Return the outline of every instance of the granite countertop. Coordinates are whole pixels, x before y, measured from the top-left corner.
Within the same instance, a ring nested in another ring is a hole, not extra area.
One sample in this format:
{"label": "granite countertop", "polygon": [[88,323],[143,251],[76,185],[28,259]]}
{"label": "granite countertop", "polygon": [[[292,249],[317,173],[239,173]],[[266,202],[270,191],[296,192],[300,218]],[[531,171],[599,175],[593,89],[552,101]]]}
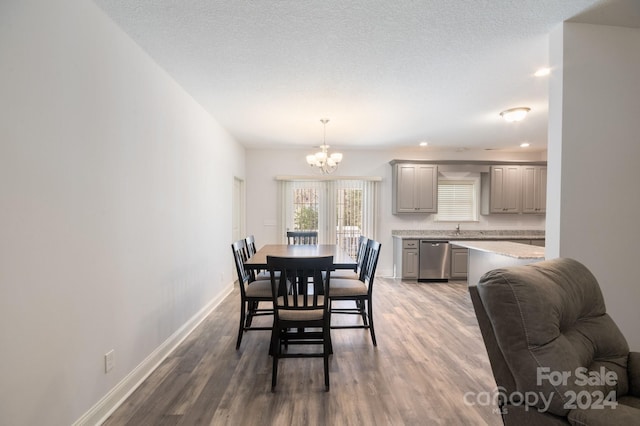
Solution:
{"label": "granite countertop", "polygon": [[537,230],[486,230],[468,231],[462,230],[457,233],[453,230],[392,230],[392,237],[402,239],[432,239],[455,240],[497,240],[518,239],[529,240],[545,238],[545,231]]}
{"label": "granite countertop", "polygon": [[510,257],[520,259],[544,259],[545,253],[545,248],[542,247],[505,241],[465,241],[455,240],[450,242],[461,247],[465,247],[471,249]]}

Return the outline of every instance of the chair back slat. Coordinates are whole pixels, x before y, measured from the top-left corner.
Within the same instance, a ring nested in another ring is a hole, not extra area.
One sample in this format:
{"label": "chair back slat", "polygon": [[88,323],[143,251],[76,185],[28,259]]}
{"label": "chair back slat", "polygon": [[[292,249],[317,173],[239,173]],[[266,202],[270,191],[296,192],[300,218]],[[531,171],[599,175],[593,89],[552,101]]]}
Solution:
{"label": "chair back slat", "polygon": [[254,235],[250,235],[245,238],[245,240],[248,258],[251,258],[256,252],[255,238]]}
{"label": "chair back slat", "polygon": [[287,231],[287,244],[292,245],[314,245],[318,244],[318,231]]}
{"label": "chair back slat", "polygon": [[308,257],[304,258],[296,257],[287,257],[267,256],[267,268],[270,273],[272,284],[272,293],[275,307],[282,309],[297,310],[327,308],[328,304],[327,300],[330,286],[330,274],[333,263],[333,256]]}
{"label": "chair back slat", "polygon": [[357,261],[355,271],[359,273],[362,279],[363,267],[365,262],[367,251],[367,247],[369,239],[366,237],[361,235],[359,238],[357,255],[356,258]]}
{"label": "chair back slat", "polygon": [[233,253],[236,269],[242,295],[244,297],[245,288],[244,286],[251,281],[251,275],[249,271],[245,268],[245,263],[248,258],[246,250],[246,241],[243,239],[235,242],[231,245]]}
{"label": "chair back slat", "polygon": [[368,292],[371,293],[376,270],[381,247],[380,243],[374,240],[368,240],[367,244],[367,248],[365,258],[365,264],[364,268],[362,272],[362,279],[368,286]]}

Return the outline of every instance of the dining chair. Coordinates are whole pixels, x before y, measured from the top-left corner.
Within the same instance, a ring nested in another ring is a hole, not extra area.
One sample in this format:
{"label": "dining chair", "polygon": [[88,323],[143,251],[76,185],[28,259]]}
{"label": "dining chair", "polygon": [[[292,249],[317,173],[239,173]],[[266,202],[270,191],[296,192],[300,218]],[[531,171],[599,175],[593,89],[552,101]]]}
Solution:
{"label": "dining chair", "polygon": [[248,258],[251,258],[256,252],[255,238],[254,235],[250,235],[245,238],[245,240],[247,251]]}
{"label": "dining chair", "polygon": [[287,244],[292,245],[298,245],[311,244],[313,245],[318,244],[318,231],[287,231]]}
{"label": "dining chair", "polygon": [[[330,276],[333,263],[333,256],[310,257],[299,258],[267,256],[267,266],[271,279],[271,288],[274,311],[274,319],[270,352],[273,358],[272,381],[272,391],[274,391],[277,383],[278,363],[281,358],[320,357],[324,358],[324,374],[325,390],[329,391],[329,356],[332,352],[330,332],[330,312],[329,308]],[[298,352],[289,352],[290,345],[312,345],[321,346],[322,350]],[[280,275],[276,276],[277,271]]]}
{"label": "dining chair", "polygon": [[331,292],[330,299],[332,304],[335,301],[353,301],[356,307],[348,308],[330,308],[332,314],[356,314],[362,317],[362,325],[332,325],[331,329],[358,328],[369,329],[373,345],[377,346],[374,327],[372,304],[372,294],[376,268],[381,248],[381,244],[374,240],[369,239],[367,243],[364,265],[361,278],[357,279],[332,278],[331,283]]}
{"label": "dining chair", "polygon": [[358,249],[356,257],[357,262],[356,266],[353,270],[349,269],[339,269],[332,272],[332,279],[350,279],[361,280],[364,269],[363,268],[365,260],[367,249],[368,238],[364,236],[360,236],[358,240]]}
{"label": "dining chair", "polygon": [[[246,247],[247,251],[247,259],[253,257],[257,252],[254,235],[250,235],[245,238]],[[269,276],[266,270],[253,270],[253,269],[249,271],[251,275],[251,281],[258,280],[265,280],[263,279],[269,280]]]}
{"label": "dining chair", "polygon": [[242,239],[231,244],[239,283],[241,300],[240,321],[236,346],[236,350],[240,348],[243,335],[245,331],[254,330],[271,330],[271,327],[265,326],[252,326],[253,317],[273,314],[273,308],[259,308],[260,302],[272,302],[271,286],[270,279],[265,278],[261,279],[256,279],[245,267],[245,262],[248,258],[247,253],[246,240]]}

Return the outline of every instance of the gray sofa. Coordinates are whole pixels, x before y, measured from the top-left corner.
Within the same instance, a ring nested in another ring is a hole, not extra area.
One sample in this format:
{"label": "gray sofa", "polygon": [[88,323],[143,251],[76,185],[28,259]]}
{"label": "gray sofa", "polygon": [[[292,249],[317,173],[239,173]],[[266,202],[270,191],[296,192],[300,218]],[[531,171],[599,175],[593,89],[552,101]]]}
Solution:
{"label": "gray sofa", "polygon": [[497,386],[498,403],[505,425],[640,425],[640,352],[630,352],[625,338],[606,311],[603,296],[595,278],[587,268],[576,260],[561,258],[526,265],[493,270],[485,274],[476,285],[468,286]]}

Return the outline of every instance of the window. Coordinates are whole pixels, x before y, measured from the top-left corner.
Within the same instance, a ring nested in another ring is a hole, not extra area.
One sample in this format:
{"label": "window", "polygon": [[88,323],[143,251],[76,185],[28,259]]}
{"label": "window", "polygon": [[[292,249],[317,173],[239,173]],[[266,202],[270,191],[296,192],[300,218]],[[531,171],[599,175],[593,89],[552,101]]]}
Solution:
{"label": "window", "polygon": [[287,230],[317,230],[319,235],[319,242],[323,244],[337,244],[355,257],[357,253],[359,236],[364,235],[374,239],[377,204],[377,180],[340,179],[315,181],[311,180],[289,180],[282,177],[280,184],[281,211],[279,224],[280,228],[280,235],[285,235]]}
{"label": "window", "polygon": [[293,230],[318,230],[319,196],[317,188],[311,187],[293,188],[293,206],[294,216],[293,220],[294,224]]}
{"label": "window", "polygon": [[479,183],[474,179],[472,180],[439,180],[438,185],[438,212],[436,216],[436,220],[441,221],[478,221],[478,191]]}

